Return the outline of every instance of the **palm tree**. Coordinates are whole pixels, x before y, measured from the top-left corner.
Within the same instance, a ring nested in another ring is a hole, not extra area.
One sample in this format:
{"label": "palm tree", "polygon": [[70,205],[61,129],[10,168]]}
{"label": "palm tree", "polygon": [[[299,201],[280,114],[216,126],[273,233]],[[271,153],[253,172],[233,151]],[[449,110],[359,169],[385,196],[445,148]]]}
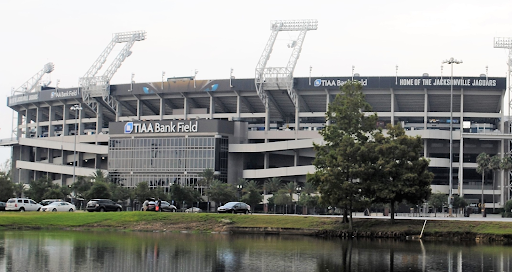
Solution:
{"label": "palm tree", "polygon": [[490,156],[484,152],[478,155],[476,160],[477,164],[477,170],[476,168],[477,173],[481,174],[482,176],[482,180],[481,191],[482,189],[481,196],[481,205],[482,215],[485,216],[484,195],[483,193],[484,191],[485,171],[486,172],[490,169],[489,165],[490,161]]}
{"label": "palm tree", "polygon": [[266,193],[273,192],[277,192],[281,187],[281,179],[277,177],[272,177],[274,178],[269,178],[265,183],[265,187]]}
{"label": "palm tree", "polygon": [[[491,156],[489,163],[489,167],[493,172],[493,185],[492,189],[494,190],[495,186],[495,182],[496,172],[501,169],[500,168],[501,159],[496,155],[492,157]],[[493,198],[493,214],[495,211],[495,195],[494,193],[492,194]]]}
{"label": "palm tree", "polygon": [[[205,168],[202,173],[201,173],[198,175],[201,177],[200,184],[206,187],[206,190],[208,190],[215,179],[215,174],[214,170],[210,168]],[[206,197],[207,195],[207,212],[209,212],[210,208],[209,196],[207,192]]]}

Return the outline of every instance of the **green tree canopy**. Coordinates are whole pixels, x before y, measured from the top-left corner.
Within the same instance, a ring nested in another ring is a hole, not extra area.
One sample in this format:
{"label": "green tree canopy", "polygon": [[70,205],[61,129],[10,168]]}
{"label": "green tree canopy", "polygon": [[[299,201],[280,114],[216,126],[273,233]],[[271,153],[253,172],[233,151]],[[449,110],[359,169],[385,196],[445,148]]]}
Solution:
{"label": "green tree canopy", "polygon": [[446,194],[440,193],[434,193],[433,195],[432,193],[428,201],[429,205],[433,207],[435,212],[436,215],[439,208],[440,210],[443,206],[447,206],[447,201],[448,197]]}
{"label": "green tree canopy", "polygon": [[423,149],[422,140],[420,136],[412,137],[406,135],[404,129],[399,125],[391,126],[390,123],[387,127],[387,137],[381,132],[375,134],[375,141],[370,144],[363,154],[368,158],[371,163],[361,168],[363,180],[366,182],[366,187],[368,194],[374,202],[389,203],[391,210],[391,221],[394,222],[394,214],[395,204],[404,201],[414,204],[418,204],[423,202],[428,199],[431,193],[430,185],[434,175],[428,169],[429,161],[420,155]]}
{"label": "green tree canopy", "polygon": [[153,197],[152,193],[149,188],[148,182],[141,182],[137,184],[137,185],[134,192],[134,196],[139,202],[143,202],[147,199],[151,197]]}
{"label": "green tree canopy", "polygon": [[171,192],[172,198],[178,205],[182,205],[184,201],[187,205],[191,205],[195,202],[201,201],[201,197],[200,192],[191,187],[184,187],[177,184],[173,184],[171,187]]}
{"label": "green tree canopy", "polygon": [[91,188],[90,189],[86,194],[86,199],[111,199],[112,197],[112,193],[109,188],[108,184],[102,181],[95,181]]}
{"label": "green tree canopy", "polygon": [[52,189],[57,189],[61,186],[56,185],[58,184],[53,184],[52,180],[47,176],[44,176],[36,180],[34,180],[30,182],[30,186],[26,192],[25,192],[27,196],[37,202],[39,202],[44,199],[46,199],[44,197],[47,192]]}
{"label": "green tree canopy", "polygon": [[9,178],[4,172],[0,172],[0,201],[6,201],[10,198],[14,197],[15,195],[14,189],[14,185]]}
{"label": "green tree canopy", "polygon": [[[321,195],[322,202],[331,206],[344,208],[344,221],[347,222],[347,213],[351,214],[355,203],[361,199],[361,186],[357,170],[365,163],[359,155],[360,150],[365,146],[376,131],[377,114],[367,114],[372,111],[370,104],[366,102],[365,97],[362,91],[363,86],[359,82],[350,81],[341,86],[341,92],[328,107],[326,114],[327,125],[320,132],[324,139],[325,145],[313,144],[316,154],[313,164],[315,168],[315,173],[308,175],[308,181],[314,184]],[[352,220],[350,220],[349,228],[352,228]]]}
{"label": "green tree canopy", "polygon": [[234,201],[236,198],[236,190],[234,186],[235,185],[225,183],[221,181],[215,179],[212,183],[210,188],[208,192],[210,198],[217,203],[217,207],[218,205],[226,203],[230,201]]}

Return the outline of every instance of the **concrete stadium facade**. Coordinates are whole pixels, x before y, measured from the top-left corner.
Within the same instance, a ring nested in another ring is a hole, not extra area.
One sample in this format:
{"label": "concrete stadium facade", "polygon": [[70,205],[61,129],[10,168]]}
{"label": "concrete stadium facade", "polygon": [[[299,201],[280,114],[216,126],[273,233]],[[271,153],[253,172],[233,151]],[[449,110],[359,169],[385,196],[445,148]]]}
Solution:
{"label": "concrete stadium facade", "polygon": [[[362,82],[364,95],[379,117],[379,126],[401,123],[409,135],[420,135],[424,142],[424,156],[430,159],[430,169],[436,174],[432,186],[434,192],[449,193],[449,145],[450,133],[453,140],[453,180],[452,193],[461,195],[472,203],[478,203],[483,190],[486,207],[501,207],[510,198],[509,173],[500,172],[493,183],[492,174],[488,174],[482,188],[481,176],[476,173],[476,156],[482,152],[503,157],[509,154],[511,137],[504,108],[507,78],[465,77],[451,79],[426,75],[415,77],[356,77],[294,78],[294,88],[298,103],[294,104],[286,89],[265,91],[269,100],[267,108],[256,91],[254,79],[197,80],[193,78],[168,78],[167,81],[110,85],[110,94],[117,102],[115,110],[98,100],[98,109],[93,109],[83,102],[80,88],[44,88],[40,91],[8,97],[7,103],[17,114],[14,138],[1,141],[2,146],[12,146],[12,172],[14,181],[24,183],[47,175],[56,183],[65,186],[72,184],[74,176],[90,176],[98,169],[107,170],[113,180],[131,188],[143,181],[148,181],[150,186],[167,188],[174,183],[196,187],[200,173],[206,168],[214,169],[219,179],[234,184],[241,178],[260,181],[275,177],[300,183],[306,182],[306,174],[315,171],[312,161],[315,155],[312,144],[324,141],[318,132],[326,125],[325,115],[328,105],[340,91],[340,86],[352,79]],[[449,111],[451,86],[453,86],[453,110]],[[70,110],[75,104],[81,104],[82,110]],[[454,123],[450,127],[450,114]]]}

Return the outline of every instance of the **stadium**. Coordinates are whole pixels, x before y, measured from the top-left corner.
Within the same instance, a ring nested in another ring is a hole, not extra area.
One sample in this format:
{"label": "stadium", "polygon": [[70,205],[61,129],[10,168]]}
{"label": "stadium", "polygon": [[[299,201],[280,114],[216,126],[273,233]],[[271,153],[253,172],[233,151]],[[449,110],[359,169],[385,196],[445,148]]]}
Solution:
{"label": "stadium", "polygon": [[[433,192],[450,193],[462,196],[470,203],[479,203],[483,193],[486,208],[501,208],[510,197],[509,174],[502,171],[493,179],[492,172],[487,173],[483,184],[481,175],[476,172],[476,157],[482,152],[503,157],[510,154],[510,135],[506,105],[507,81],[506,77],[469,76],[454,78],[430,75],[365,77],[357,74],[335,77],[292,77],[307,30],[316,30],[316,20],[302,21],[276,21],[271,24],[272,34],[256,67],[255,78],[239,79],[232,77],[225,79],[197,80],[195,76],[166,78],[153,82],[133,82],[109,85],[110,80],[118,67],[131,52],[130,48],[137,41],[144,40],[146,33],[141,31],[114,34],[111,42],[75,88],[50,87],[40,83],[42,76],[54,70],[51,62],[7,99],[7,104],[15,113],[13,121],[14,135],[10,141],[3,140],[0,145],[12,147],[12,178],[14,182],[26,183],[46,175],[59,185],[66,186],[72,184],[76,176],[90,176],[98,169],[106,170],[113,181],[129,188],[145,180],[153,188],[162,187],[166,190],[173,184],[199,187],[198,178],[205,168],[212,168],[219,180],[235,184],[241,179],[260,181],[275,177],[303,184],[307,174],[316,171],[312,164],[315,154],[312,144],[324,142],[318,131],[327,125],[325,115],[327,108],[345,82],[355,80],[361,82],[367,100],[379,117],[378,126],[383,128],[388,124],[401,124],[409,135],[422,137],[424,144],[423,155],[430,160],[430,169],[435,175],[432,185]],[[296,31],[300,34],[286,67],[266,67],[275,37],[281,31]],[[114,46],[121,43],[126,45],[101,77],[96,75]]]}

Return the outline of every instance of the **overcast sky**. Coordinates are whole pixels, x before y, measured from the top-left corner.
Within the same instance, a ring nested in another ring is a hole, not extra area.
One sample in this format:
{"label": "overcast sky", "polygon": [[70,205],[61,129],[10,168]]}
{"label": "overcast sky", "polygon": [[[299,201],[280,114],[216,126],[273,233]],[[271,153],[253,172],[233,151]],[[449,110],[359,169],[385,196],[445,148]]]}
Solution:
{"label": "overcast sky", "polygon": [[[114,1],[96,0],[80,1],[58,0],[36,1],[12,0],[0,2],[0,30],[1,36],[0,91],[4,100],[11,95],[11,88],[17,88],[43,68],[47,62],[53,62],[56,68],[51,75],[52,87],[60,79],[60,87],[74,87],[111,40],[112,33],[139,30],[147,30],[147,40],[135,43],[132,48],[133,54],[124,61],[112,80],[112,84],[129,82],[133,72],[135,82],[152,82],[161,80],[163,70],[167,76],[192,76],[197,69],[197,79],[228,79],[232,67],[235,78],[253,78],[255,67],[269,37],[271,20],[318,19],[318,30],[308,32],[294,73],[295,77],[308,76],[311,65],[313,77],[328,76],[351,76],[353,65],[360,76],[394,76],[398,65],[398,76],[418,76],[428,72],[431,76],[440,76],[442,61],[451,57],[464,61],[454,67],[454,75],[473,76],[488,72],[489,76],[506,77],[508,50],[493,48],[493,37],[512,37],[512,0],[476,1],[471,0],[457,1],[338,1],[267,0],[253,1],[169,1],[151,1],[129,0]],[[298,32],[280,32],[269,65],[274,66],[285,66],[291,52],[286,45],[296,39]],[[9,138],[12,130],[12,112],[4,102],[0,109],[0,138]],[[0,149],[0,163],[10,157],[10,149]],[[443,75],[449,75],[451,68],[445,64]],[[119,44],[111,55],[121,50]]]}

